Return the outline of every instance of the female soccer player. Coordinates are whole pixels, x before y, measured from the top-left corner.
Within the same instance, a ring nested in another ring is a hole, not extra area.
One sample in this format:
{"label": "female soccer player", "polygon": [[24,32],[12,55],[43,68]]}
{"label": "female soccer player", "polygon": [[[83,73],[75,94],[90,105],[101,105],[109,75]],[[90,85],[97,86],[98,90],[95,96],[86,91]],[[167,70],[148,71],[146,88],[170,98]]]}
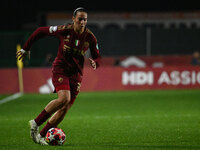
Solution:
{"label": "female soccer player", "polygon": [[[42,145],[47,145],[44,139],[47,132],[50,128],[55,127],[63,120],[67,112],[75,101],[76,97],[80,90],[81,83],[83,72],[84,60],[84,56],[89,47],[91,53],[92,59],[90,57],[89,59],[92,67],[95,71],[99,66],[100,62],[100,58],[98,45],[95,37],[91,31],[86,27],[87,21],[87,11],[82,7],[76,9],[73,14],[72,19],[73,23],[71,24],[59,26],[41,27],[34,31],[28,39],[21,50],[17,52],[16,57],[23,60],[25,56],[30,55],[30,49],[33,43],[37,40],[43,37],[48,36],[56,36],[60,41],[57,56],[53,62],[52,77],[52,81],[55,88],[55,92],[57,92],[58,98],[49,102],[39,115],[33,120],[29,120],[30,128],[30,134],[34,142],[38,143]],[[39,134],[39,126],[49,119],[47,123],[44,127]]]}

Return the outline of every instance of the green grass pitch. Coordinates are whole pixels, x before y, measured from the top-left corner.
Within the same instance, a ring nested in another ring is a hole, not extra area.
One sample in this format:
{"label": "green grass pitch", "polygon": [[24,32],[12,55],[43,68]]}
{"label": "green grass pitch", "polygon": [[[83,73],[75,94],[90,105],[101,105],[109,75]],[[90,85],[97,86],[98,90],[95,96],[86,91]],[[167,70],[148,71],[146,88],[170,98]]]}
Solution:
{"label": "green grass pitch", "polygon": [[[71,109],[59,127],[65,131],[66,135],[66,143],[62,146],[42,146],[33,142],[29,135],[29,130],[28,121],[36,117],[50,100],[55,99],[57,95],[55,94],[44,95],[38,94],[26,94],[15,100],[0,105],[0,150],[40,150],[38,149],[46,150],[64,149],[77,150],[105,150],[114,150],[139,149],[143,150],[168,149],[200,149],[200,90],[169,90],[167,91],[138,91],[116,92],[84,92],[80,93]],[[0,95],[0,99],[1,99],[9,95]]]}

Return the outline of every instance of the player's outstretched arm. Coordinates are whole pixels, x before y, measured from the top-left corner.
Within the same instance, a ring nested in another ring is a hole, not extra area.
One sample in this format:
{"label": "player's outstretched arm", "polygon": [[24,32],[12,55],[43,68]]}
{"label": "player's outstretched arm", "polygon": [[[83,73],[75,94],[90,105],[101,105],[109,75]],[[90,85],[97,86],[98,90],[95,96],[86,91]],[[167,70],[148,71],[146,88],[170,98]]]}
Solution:
{"label": "player's outstretched arm", "polygon": [[18,58],[18,59],[23,61],[26,56],[28,56],[29,60],[30,58],[30,51],[26,51],[22,49],[20,51],[16,52],[16,58]]}

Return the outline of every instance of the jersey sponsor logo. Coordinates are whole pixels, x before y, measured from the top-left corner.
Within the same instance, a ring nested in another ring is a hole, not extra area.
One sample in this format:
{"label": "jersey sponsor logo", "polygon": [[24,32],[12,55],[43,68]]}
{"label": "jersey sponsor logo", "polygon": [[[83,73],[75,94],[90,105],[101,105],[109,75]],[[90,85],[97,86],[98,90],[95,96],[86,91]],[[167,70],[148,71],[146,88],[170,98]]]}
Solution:
{"label": "jersey sponsor logo", "polygon": [[68,46],[65,44],[64,43],[63,51],[69,54],[77,55],[82,56],[80,55],[84,56],[86,52],[86,51],[75,48],[72,48]]}
{"label": "jersey sponsor logo", "polygon": [[70,48],[70,47],[66,45],[65,44],[63,50],[65,53],[67,49],[69,52]]}
{"label": "jersey sponsor logo", "polygon": [[65,42],[69,42],[69,39],[64,39]]}
{"label": "jersey sponsor logo", "polygon": [[57,31],[57,26],[50,26],[49,28],[49,32],[52,33]]}
{"label": "jersey sponsor logo", "polygon": [[87,50],[89,47],[89,42],[84,42],[83,47],[83,48]]}
{"label": "jersey sponsor logo", "polygon": [[86,51],[74,48],[73,49],[73,54],[75,55],[77,55],[82,56],[80,55],[84,56],[86,52]]}

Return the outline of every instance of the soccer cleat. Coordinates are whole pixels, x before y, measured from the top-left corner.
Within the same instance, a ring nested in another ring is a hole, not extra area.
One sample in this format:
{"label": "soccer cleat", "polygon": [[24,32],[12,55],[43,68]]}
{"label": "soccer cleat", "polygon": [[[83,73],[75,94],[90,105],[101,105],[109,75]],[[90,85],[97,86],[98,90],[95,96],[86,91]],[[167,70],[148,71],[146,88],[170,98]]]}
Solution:
{"label": "soccer cleat", "polygon": [[37,143],[38,143],[36,137],[37,139],[38,131],[39,133],[39,128],[36,123],[35,120],[31,120],[29,121],[30,129],[30,135],[34,142]]}
{"label": "soccer cleat", "polygon": [[48,145],[47,141],[46,143],[44,136],[43,138],[39,133],[36,137],[36,142],[41,145]]}

